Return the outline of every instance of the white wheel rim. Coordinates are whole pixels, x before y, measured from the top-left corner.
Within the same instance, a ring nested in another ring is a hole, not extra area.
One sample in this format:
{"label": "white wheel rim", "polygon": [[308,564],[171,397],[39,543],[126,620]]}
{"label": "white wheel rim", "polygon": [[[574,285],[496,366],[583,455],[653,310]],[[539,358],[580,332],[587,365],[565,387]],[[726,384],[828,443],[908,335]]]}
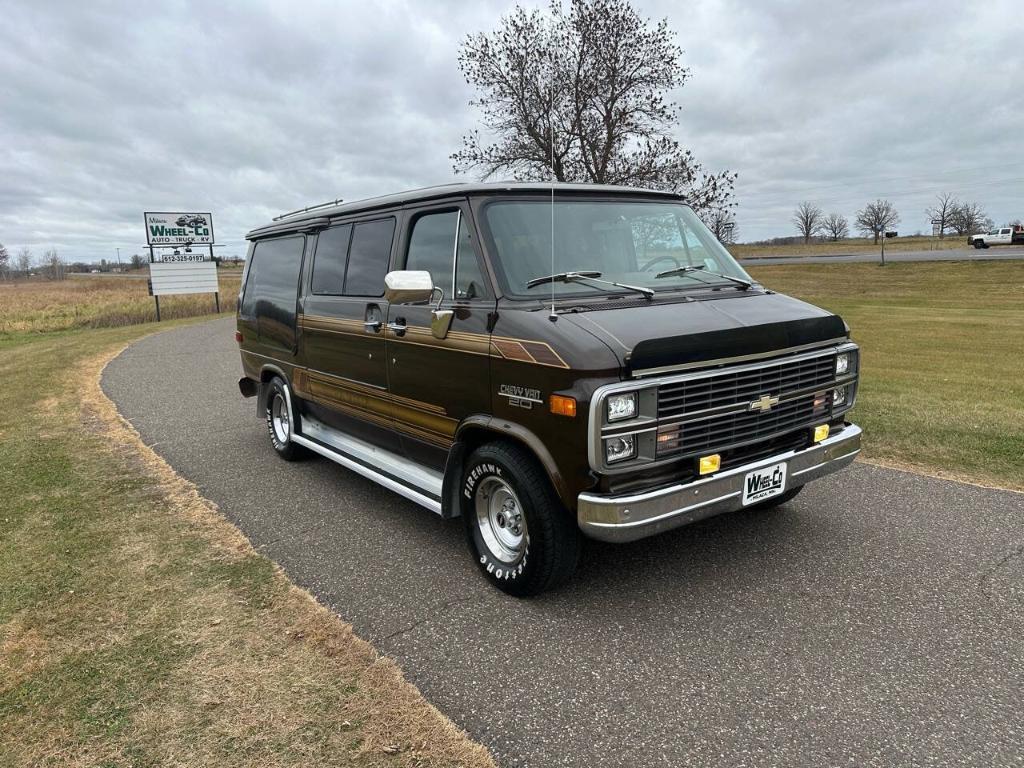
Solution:
{"label": "white wheel rim", "polygon": [[512,563],[521,557],[525,549],[527,538],[526,520],[520,502],[511,487],[503,480],[493,475],[484,479],[476,489],[474,503],[478,528],[485,545],[494,557],[504,563]]}

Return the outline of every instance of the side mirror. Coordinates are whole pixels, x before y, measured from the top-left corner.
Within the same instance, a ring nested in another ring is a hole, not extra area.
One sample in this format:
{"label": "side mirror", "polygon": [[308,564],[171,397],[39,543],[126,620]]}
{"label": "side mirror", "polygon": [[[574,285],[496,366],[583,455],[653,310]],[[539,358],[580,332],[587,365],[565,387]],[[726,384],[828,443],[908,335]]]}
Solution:
{"label": "side mirror", "polygon": [[390,303],[422,303],[430,300],[434,292],[434,286],[429,272],[412,270],[391,271],[385,275],[385,298]]}

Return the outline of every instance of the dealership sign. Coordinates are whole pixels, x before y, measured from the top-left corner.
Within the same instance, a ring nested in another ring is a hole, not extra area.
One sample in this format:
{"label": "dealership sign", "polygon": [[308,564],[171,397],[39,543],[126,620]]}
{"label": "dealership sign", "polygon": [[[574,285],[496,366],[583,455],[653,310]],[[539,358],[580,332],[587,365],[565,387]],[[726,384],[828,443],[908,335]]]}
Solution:
{"label": "dealership sign", "polygon": [[145,212],[147,244],[151,246],[186,246],[197,245],[208,246],[214,244],[214,237],[211,214],[190,212]]}

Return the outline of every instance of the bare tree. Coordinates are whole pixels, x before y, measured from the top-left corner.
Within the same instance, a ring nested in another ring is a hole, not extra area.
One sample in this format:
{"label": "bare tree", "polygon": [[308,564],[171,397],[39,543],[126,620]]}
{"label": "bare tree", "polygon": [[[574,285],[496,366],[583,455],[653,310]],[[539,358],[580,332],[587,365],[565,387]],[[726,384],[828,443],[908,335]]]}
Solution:
{"label": "bare tree", "polygon": [[65,279],[65,266],[63,261],[55,248],[52,247],[44,252],[43,257],[43,262],[46,269],[47,276],[50,280],[59,281]]}
{"label": "bare tree", "polygon": [[18,253],[16,262],[18,271],[20,271],[24,277],[27,277],[32,263],[32,255],[31,250],[27,247],[22,247]]}
{"label": "bare tree", "polygon": [[479,109],[486,134],[497,138],[492,144],[476,130],[464,136],[462,149],[451,156],[456,173],[478,172],[485,179],[501,172],[522,180],[555,180],[652,187],[684,193],[696,210],[731,206],[735,173],[709,173],[674,138],[679,108],[666,97],[686,83],[690,72],[680,64],[681,51],[665,19],[655,24],[641,17],[628,0],[571,0],[567,11],[560,0],[552,0],[546,11],[516,7],[492,32],[467,35],[462,44],[458,62],[465,79],[480,95],[470,103]]}
{"label": "bare tree", "polygon": [[936,204],[926,209],[925,213],[938,228],[939,238],[943,240],[946,229],[951,227],[950,219],[954,211],[958,205],[958,202],[952,193],[943,193],[938,195]]}
{"label": "bare tree", "polygon": [[845,217],[838,213],[831,213],[823,219],[821,230],[824,232],[831,241],[836,242],[849,236],[849,226],[848,221]]}
{"label": "bare tree", "polygon": [[716,207],[702,212],[701,217],[704,222],[719,241],[724,244],[730,244],[735,243],[738,236],[734,212],[731,208],[723,207]]}
{"label": "bare tree", "polygon": [[142,268],[146,262],[143,257],[138,254],[133,254],[131,258],[131,262],[132,268],[137,270]]}
{"label": "bare tree", "polygon": [[6,247],[0,244],[0,278],[7,280],[9,276],[10,268],[10,255]]}
{"label": "bare tree", "polygon": [[979,204],[964,202],[956,205],[950,214],[949,225],[959,235],[967,235],[991,228],[989,219],[983,208]]}
{"label": "bare tree", "polygon": [[874,239],[874,245],[878,243],[880,236],[889,228],[898,224],[901,218],[890,201],[880,199],[868,204],[864,208],[857,212],[855,224],[859,231],[866,235],[872,235]]}
{"label": "bare tree", "polygon": [[819,233],[822,227],[824,215],[821,209],[808,201],[804,201],[798,205],[791,220],[802,237],[805,244],[809,243],[811,238]]}

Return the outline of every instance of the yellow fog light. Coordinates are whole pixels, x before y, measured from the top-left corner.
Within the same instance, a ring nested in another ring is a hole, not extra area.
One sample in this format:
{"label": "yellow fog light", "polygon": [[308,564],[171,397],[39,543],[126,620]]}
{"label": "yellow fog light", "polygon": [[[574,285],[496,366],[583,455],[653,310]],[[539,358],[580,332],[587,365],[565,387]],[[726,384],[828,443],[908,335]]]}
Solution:
{"label": "yellow fog light", "polygon": [[702,475],[710,474],[716,472],[720,469],[721,462],[721,458],[719,454],[715,454],[699,458],[699,474]]}
{"label": "yellow fog light", "polygon": [[814,427],[813,442],[817,443],[826,439],[829,435],[830,428],[828,424],[825,424]]}

